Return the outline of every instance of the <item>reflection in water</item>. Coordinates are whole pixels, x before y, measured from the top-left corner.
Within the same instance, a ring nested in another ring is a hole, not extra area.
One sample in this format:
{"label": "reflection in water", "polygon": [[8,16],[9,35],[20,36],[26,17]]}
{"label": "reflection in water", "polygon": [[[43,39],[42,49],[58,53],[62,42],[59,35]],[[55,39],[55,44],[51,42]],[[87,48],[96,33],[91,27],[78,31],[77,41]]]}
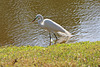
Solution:
{"label": "reflection in water", "polygon": [[70,0],[66,1],[66,0],[61,1],[59,0],[55,1],[41,0],[23,0],[25,1],[17,0],[7,0],[5,1],[0,1],[0,36],[0,45],[7,45],[11,44],[16,45],[33,45],[44,46],[48,46],[49,42],[49,39],[48,32],[47,32],[39,27],[38,28],[37,20],[36,22],[32,24],[31,22],[36,15],[40,13],[41,14],[45,17],[43,18],[48,18],[53,20],[63,26],[63,27],[74,35],[76,35],[75,36],[71,38],[70,42],[88,41],[95,41],[100,40],[100,30],[99,32],[100,26],[100,1],[84,0],[86,1]]}

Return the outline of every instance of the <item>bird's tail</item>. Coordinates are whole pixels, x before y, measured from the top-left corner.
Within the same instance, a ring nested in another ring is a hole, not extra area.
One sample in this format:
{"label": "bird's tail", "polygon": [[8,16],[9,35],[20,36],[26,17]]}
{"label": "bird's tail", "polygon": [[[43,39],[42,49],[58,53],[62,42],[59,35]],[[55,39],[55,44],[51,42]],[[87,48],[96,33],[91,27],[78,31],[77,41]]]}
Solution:
{"label": "bird's tail", "polygon": [[65,33],[61,32],[58,32],[58,34],[64,37],[64,40],[65,38],[67,43],[68,41],[72,36],[71,33],[70,33],[67,31],[63,32]]}
{"label": "bird's tail", "polygon": [[70,33],[67,31],[63,32],[56,32],[60,35],[66,37],[72,37],[71,33]]}

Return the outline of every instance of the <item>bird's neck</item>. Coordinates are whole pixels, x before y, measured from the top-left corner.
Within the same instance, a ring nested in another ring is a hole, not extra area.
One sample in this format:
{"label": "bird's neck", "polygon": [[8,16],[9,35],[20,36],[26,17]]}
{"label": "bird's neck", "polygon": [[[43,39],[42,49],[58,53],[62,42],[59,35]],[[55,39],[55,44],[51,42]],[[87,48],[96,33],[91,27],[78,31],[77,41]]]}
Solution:
{"label": "bird's neck", "polygon": [[39,22],[43,22],[43,17],[41,15],[39,18]]}
{"label": "bird's neck", "polygon": [[43,28],[43,17],[39,17],[40,19],[38,21],[39,26]]}

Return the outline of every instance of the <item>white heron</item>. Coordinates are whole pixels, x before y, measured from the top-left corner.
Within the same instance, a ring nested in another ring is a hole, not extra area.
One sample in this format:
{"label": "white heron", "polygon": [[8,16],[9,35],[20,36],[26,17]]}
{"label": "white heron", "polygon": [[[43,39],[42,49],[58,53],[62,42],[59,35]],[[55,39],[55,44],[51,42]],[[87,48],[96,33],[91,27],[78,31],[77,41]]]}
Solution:
{"label": "white heron", "polygon": [[58,39],[56,35],[54,34],[57,33],[63,36],[68,37],[67,41],[70,39],[71,35],[71,33],[70,33],[61,26],[55,22],[49,19],[44,19],[42,15],[40,14],[38,14],[34,20],[31,22],[33,22],[38,18],[39,18],[38,23],[38,24],[41,28],[45,29],[49,32],[50,42],[49,46],[50,44],[51,46],[51,34],[50,33],[53,33],[56,39],[55,44],[57,40]]}

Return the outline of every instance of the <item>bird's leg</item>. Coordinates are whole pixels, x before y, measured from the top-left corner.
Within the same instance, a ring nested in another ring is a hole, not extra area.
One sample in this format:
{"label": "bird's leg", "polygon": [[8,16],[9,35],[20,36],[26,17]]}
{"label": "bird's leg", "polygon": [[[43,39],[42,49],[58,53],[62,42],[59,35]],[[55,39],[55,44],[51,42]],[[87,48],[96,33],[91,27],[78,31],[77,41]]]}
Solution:
{"label": "bird's leg", "polygon": [[54,34],[56,33],[53,33],[56,38],[55,45],[58,39],[58,37]]}
{"label": "bird's leg", "polygon": [[51,44],[51,34],[49,32],[50,42],[49,47]]}

